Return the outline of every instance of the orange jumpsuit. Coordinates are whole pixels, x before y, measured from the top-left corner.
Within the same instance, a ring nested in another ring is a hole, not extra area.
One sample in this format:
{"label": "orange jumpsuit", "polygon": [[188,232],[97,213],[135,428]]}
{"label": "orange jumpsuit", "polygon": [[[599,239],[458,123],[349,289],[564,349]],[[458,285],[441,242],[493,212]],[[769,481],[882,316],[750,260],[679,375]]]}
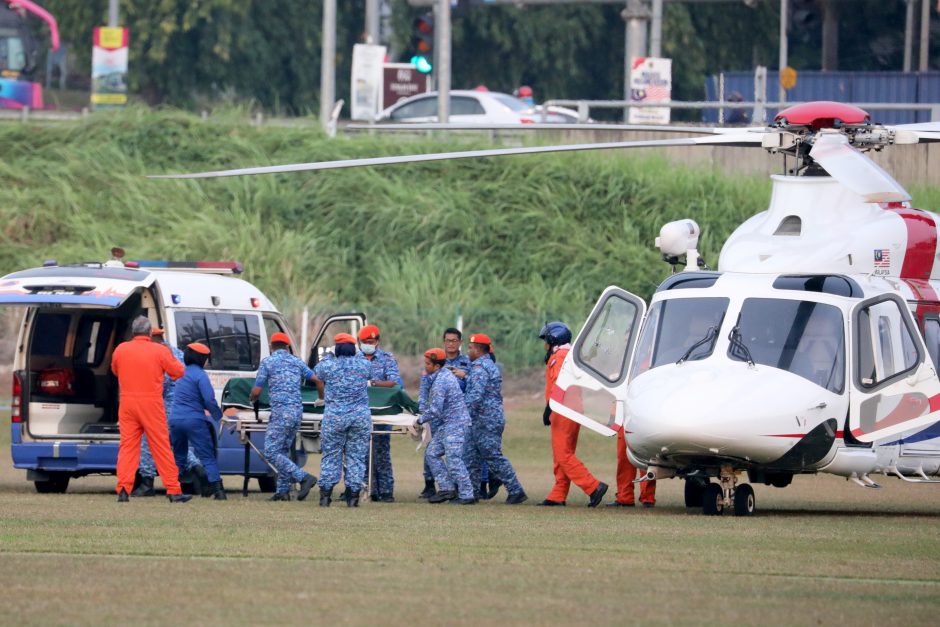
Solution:
{"label": "orange jumpsuit", "polygon": [[[555,481],[555,485],[546,498],[551,501],[565,502],[572,482],[589,495],[594,492],[600,483],[575,455],[580,426],[579,424],[553,411],[550,418]],[[546,368],[546,384],[545,395],[547,403],[564,360],[570,349],[566,348],[559,348],[551,355]]]}
{"label": "orange jumpsuit", "polygon": [[166,345],[154,343],[149,336],[136,336],[130,341],[120,344],[113,352],[111,367],[113,373],[117,376],[120,388],[119,427],[121,436],[117,464],[117,493],[124,489],[129,495],[132,491],[136,472],[138,468],[142,434],[146,433],[154,461],[168,495],[181,494],[178,472],[170,445],[163,395],[164,372],[173,380],[181,378],[185,371],[184,367],[172,354]]}
{"label": "orange jumpsuit", "polygon": [[[637,474],[637,470],[630,462],[627,456],[627,447],[623,427],[617,427],[617,489],[616,502],[623,504],[634,504],[634,486],[633,482]],[[655,504],[656,481],[645,481],[640,483],[640,503]]]}

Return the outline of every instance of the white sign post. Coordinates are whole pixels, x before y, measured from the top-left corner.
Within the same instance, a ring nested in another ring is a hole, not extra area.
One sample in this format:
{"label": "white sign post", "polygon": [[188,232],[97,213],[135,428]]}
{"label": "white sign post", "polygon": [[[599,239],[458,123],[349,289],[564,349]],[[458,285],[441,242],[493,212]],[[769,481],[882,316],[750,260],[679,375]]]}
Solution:
{"label": "white sign post", "polygon": [[[644,57],[634,57],[631,64],[630,83],[630,103],[666,103],[671,101],[671,59]],[[630,107],[628,123],[633,124],[669,124],[671,109],[667,107]]]}
{"label": "white sign post", "polygon": [[386,46],[366,44],[354,44],[351,83],[351,120],[372,121],[381,109],[380,99],[382,94],[383,65],[386,54]]}

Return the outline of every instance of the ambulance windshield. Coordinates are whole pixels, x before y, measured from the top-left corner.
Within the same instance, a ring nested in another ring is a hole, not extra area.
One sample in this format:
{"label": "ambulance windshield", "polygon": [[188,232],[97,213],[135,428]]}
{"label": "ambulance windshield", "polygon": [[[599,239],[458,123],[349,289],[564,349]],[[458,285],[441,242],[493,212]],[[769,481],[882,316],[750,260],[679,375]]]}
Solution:
{"label": "ambulance windshield", "polygon": [[729,298],[679,298],[660,301],[653,305],[640,334],[631,370],[631,378],[664,364],[705,359],[712,354],[729,302]]}
{"label": "ambulance windshield", "polygon": [[[845,368],[844,328],[842,312],[836,306],[808,301],[762,298],[751,298],[744,301],[738,322],[741,341],[746,347],[754,363],[788,371],[838,394],[844,390]],[[740,352],[729,349],[728,356],[734,360],[746,360]]]}

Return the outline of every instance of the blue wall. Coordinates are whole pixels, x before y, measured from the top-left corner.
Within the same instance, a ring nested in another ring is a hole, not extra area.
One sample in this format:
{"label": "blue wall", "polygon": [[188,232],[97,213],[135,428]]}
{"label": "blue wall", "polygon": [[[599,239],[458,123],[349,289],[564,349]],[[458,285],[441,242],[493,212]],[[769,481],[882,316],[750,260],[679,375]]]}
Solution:
{"label": "blue wall", "polygon": [[[829,100],[850,103],[862,103],[867,102],[940,104],[940,72],[903,73],[899,72],[833,72],[807,71],[799,73],[797,85],[788,92],[787,100],[794,102]],[[897,124],[930,121],[930,111],[892,111],[874,110],[869,112],[874,123]],[[734,91],[740,92],[745,101],[753,100],[754,82],[753,72],[729,72],[725,75],[725,100]],[[767,71],[767,99],[774,102],[777,98],[778,72]],[[706,101],[718,101],[718,75],[711,75],[706,81]],[[717,123],[718,110],[704,110],[703,121]],[[772,119],[777,110],[768,109],[768,121]]]}

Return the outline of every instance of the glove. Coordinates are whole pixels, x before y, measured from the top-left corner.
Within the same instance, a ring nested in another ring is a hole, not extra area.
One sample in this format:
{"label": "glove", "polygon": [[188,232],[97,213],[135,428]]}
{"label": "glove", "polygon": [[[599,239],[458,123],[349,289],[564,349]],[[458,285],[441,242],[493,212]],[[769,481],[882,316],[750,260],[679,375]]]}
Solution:
{"label": "glove", "polygon": [[546,426],[551,426],[550,417],[552,411],[547,403],[543,412],[543,424]]}

